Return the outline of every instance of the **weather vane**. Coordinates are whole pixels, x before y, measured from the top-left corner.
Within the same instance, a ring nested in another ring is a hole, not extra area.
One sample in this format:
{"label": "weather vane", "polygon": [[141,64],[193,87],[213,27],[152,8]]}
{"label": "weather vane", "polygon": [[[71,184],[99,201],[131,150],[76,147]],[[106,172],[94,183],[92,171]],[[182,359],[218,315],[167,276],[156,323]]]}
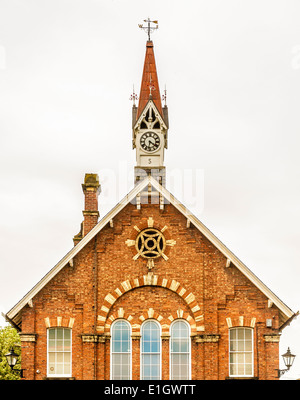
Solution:
{"label": "weather vane", "polygon": [[[139,24],[139,28],[143,29],[148,35],[148,41],[151,41],[150,35],[154,30],[158,29],[158,20],[152,21],[148,18],[149,19],[143,21],[147,23],[147,26],[143,26],[142,24]],[[156,24],[156,26],[152,26],[150,25],[151,23]]]}

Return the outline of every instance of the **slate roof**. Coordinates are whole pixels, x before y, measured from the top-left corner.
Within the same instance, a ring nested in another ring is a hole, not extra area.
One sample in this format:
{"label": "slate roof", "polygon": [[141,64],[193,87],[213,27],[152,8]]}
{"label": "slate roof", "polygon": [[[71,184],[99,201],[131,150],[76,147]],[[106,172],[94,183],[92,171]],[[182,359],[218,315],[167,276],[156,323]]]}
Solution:
{"label": "slate roof", "polygon": [[141,86],[140,91],[138,107],[137,114],[137,119],[138,119],[145,107],[149,99],[150,93],[150,81],[152,88],[151,93],[153,102],[154,102],[160,114],[163,115],[162,108],[160,91],[157,72],[155,59],[152,41],[147,41],[146,48],[146,52],[143,71]]}

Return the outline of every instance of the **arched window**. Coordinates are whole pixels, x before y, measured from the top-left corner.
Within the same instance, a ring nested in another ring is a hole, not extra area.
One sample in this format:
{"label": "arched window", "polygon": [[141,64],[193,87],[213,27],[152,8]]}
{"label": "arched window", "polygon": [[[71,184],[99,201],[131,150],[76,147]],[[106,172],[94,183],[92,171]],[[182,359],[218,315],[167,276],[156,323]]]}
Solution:
{"label": "arched window", "polygon": [[160,326],[155,320],[149,320],[143,323],[141,332],[142,336],[141,341],[141,380],[157,380],[161,379],[161,331]]}
{"label": "arched window", "polygon": [[111,333],[111,379],[120,380],[127,380],[131,379],[131,330],[130,325],[127,321],[123,320],[117,320],[112,324]]}
{"label": "arched window", "polygon": [[186,380],[190,379],[190,329],[189,324],[182,320],[177,320],[171,324],[170,356],[170,379],[175,380]]}
{"label": "arched window", "polygon": [[238,327],[230,329],[229,334],[229,376],[253,376],[253,329],[249,328]]}
{"label": "arched window", "polygon": [[48,329],[47,334],[47,376],[60,377],[65,377],[63,376],[71,377],[71,329],[67,328],[58,327]]}

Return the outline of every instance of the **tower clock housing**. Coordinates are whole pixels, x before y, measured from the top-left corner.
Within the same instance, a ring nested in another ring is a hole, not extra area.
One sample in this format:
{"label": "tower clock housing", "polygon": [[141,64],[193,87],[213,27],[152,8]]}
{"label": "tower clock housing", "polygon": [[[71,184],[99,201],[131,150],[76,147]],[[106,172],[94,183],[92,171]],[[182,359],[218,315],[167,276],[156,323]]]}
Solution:
{"label": "tower clock housing", "polygon": [[[135,182],[139,181],[150,174],[158,180],[160,184],[165,185],[164,151],[167,147],[167,135],[168,129],[167,125],[150,96],[149,100],[146,106],[140,116],[135,122],[133,126],[133,146],[136,150]],[[166,114],[166,107],[163,108]]]}

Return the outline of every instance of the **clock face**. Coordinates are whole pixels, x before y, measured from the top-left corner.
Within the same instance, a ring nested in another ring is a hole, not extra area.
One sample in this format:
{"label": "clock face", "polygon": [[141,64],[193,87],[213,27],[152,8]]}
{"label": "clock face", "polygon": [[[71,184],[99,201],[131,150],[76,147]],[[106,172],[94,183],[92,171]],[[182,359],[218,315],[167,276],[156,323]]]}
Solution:
{"label": "clock face", "polygon": [[147,132],[146,132],[141,136],[140,141],[141,146],[145,151],[152,152],[158,149],[158,148],[160,144],[160,139],[158,135],[158,134],[149,131]]}

